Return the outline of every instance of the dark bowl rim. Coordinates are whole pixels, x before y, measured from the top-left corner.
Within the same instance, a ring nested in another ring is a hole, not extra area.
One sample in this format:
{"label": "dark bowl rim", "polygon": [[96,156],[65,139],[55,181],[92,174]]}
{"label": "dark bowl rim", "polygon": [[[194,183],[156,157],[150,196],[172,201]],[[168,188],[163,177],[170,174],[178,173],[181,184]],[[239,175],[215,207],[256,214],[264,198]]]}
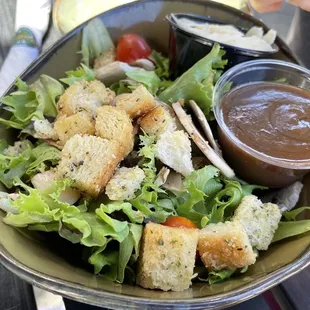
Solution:
{"label": "dark bowl rim", "polygon": [[51,292],[60,294],[63,296],[77,301],[99,306],[111,306],[113,310],[115,306],[131,308],[128,302],[131,302],[133,307],[145,305],[155,307],[151,309],[175,309],[176,305],[180,309],[188,309],[189,305],[191,309],[222,309],[245,301],[257,296],[306,268],[310,265],[310,247],[296,260],[278,269],[251,282],[251,290],[246,289],[247,284],[230,292],[196,298],[178,300],[170,299],[150,299],[109,292],[99,289],[91,288],[78,284],[46,275],[30,268],[21,263],[8,253],[2,244],[0,244],[0,253],[1,263],[9,270],[24,280],[38,287]]}
{"label": "dark bowl rim", "polygon": [[[101,289],[88,288],[84,285],[78,284],[46,275],[41,272],[33,270],[10,255],[0,242],[0,263],[12,272],[24,280],[34,285],[47,291],[61,295],[77,301],[99,306],[106,306],[112,309],[127,308],[135,308],[138,306],[150,306],[154,309],[175,309],[176,305],[180,309],[222,309],[237,304],[255,297],[306,268],[310,263],[310,245],[299,258],[267,275],[246,284],[242,287],[227,293],[185,300],[159,299],[155,299],[151,300],[146,298],[134,297],[117,293],[107,292]],[[51,46],[21,73],[20,78],[24,79],[31,76],[32,71],[40,66],[51,58],[57,50],[69,40],[80,32],[92,19],[105,16],[116,10],[121,10],[135,5],[139,5],[142,1],[139,1],[126,4],[99,14],[81,24],[64,35]],[[202,0],[189,0],[188,2],[205,6],[209,3],[216,7],[228,10],[266,27],[262,22],[249,15],[234,8],[217,2]],[[284,54],[295,62],[301,64],[303,64],[282,39],[277,37],[278,45]],[[3,96],[7,95],[15,89],[15,82],[8,87]],[[150,2],[162,2],[165,0],[143,0],[144,5]],[[180,0],[169,0],[169,2],[177,2]],[[254,286],[249,288],[250,283]],[[83,297],[83,292],[87,293]],[[128,304],[132,301],[132,305]]]}
{"label": "dark bowl rim", "polygon": [[[226,24],[218,20],[213,18],[209,16],[205,16],[196,14],[186,13],[171,13],[166,16],[166,19],[169,23],[171,27],[184,34],[189,38],[193,37],[196,42],[205,45],[212,47],[215,43],[219,44],[221,48],[229,51],[230,50],[237,54],[249,56],[254,57],[266,57],[271,56],[279,52],[279,48],[277,44],[273,43],[272,46],[274,50],[272,51],[262,51],[243,48],[238,47],[213,40],[205,38],[197,34],[192,33],[188,31],[183,28],[178,24],[177,24],[173,18],[175,16],[180,16],[196,18],[207,21],[211,23],[222,24]],[[243,28],[234,26],[243,32],[247,30]],[[270,28],[265,25],[268,29]],[[278,39],[278,34],[277,37]]]}

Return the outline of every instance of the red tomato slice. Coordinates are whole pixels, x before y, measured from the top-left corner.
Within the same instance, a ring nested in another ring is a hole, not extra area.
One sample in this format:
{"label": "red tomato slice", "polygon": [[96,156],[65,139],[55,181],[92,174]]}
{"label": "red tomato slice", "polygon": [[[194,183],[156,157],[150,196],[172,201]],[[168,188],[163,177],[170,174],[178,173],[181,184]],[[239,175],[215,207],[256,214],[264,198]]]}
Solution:
{"label": "red tomato slice", "polygon": [[167,218],[167,219],[162,225],[173,227],[190,228],[198,228],[195,223],[194,223],[190,220],[184,217],[178,216],[171,216]]}
{"label": "red tomato slice", "polygon": [[146,58],[150,55],[152,51],[150,47],[144,39],[140,36],[136,34],[132,34],[128,33],[130,34],[124,34],[124,35],[120,37],[117,47],[117,60],[128,63],[132,63],[138,59]]}

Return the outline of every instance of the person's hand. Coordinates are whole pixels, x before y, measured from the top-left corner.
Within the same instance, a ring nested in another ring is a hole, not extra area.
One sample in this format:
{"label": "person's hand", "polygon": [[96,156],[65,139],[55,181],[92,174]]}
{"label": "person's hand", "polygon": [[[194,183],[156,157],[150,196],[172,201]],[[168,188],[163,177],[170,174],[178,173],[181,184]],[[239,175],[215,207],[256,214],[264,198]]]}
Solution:
{"label": "person's hand", "polygon": [[[272,12],[279,10],[282,6],[283,0],[250,0],[251,5],[252,5],[255,10],[261,13]],[[307,11],[310,11],[310,0],[286,0],[286,2],[290,3],[303,9]]]}

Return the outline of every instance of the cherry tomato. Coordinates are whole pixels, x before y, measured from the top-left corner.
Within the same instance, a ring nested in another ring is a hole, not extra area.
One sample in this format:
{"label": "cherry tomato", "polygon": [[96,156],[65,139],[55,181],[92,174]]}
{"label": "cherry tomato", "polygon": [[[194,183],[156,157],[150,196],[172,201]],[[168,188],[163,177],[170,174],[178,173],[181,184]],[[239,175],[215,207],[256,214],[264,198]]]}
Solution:
{"label": "cherry tomato", "polygon": [[191,228],[198,228],[192,221],[184,217],[178,216],[171,216],[167,218],[167,219],[162,225],[173,227]]}
{"label": "cherry tomato", "polygon": [[131,33],[127,34],[124,34],[124,35],[120,37],[117,47],[117,59],[122,62],[131,63],[137,60],[138,59],[146,58],[150,55],[152,51],[150,47],[144,39],[140,36],[136,34],[132,34]]}

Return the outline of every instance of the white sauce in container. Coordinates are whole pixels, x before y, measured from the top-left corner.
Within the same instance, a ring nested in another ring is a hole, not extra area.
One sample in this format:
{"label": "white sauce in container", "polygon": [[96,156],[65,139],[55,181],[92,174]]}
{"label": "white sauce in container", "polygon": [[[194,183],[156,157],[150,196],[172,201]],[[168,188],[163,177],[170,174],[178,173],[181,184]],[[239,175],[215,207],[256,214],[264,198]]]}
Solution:
{"label": "white sauce in container", "polygon": [[272,45],[275,41],[277,34],[275,30],[270,30],[264,35],[263,28],[254,26],[246,33],[242,32],[234,26],[230,25],[225,25],[209,23],[201,23],[185,18],[175,19],[179,26],[188,32],[198,35],[203,38],[207,39],[224,44],[230,45],[236,47],[252,50],[268,52],[274,51]]}

